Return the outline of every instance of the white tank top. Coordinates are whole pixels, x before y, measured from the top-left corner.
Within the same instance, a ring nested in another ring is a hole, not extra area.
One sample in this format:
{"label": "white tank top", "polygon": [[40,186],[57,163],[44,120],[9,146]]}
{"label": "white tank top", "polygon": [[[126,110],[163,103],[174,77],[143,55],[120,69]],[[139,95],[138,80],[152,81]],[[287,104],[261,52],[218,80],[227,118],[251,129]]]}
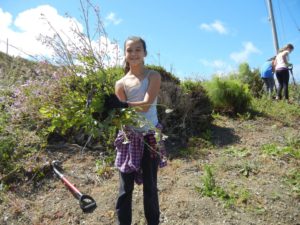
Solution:
{"label": "white tank top", "polygon": [[[124,89],[127,99],[127,101],[132,102],[138,101],[142,101],[148,89],[149,83],[149,75],[151,74],[151,70],[150,69],[142,81],[138,85],[131,87],[126,86],[124,81],[125,77],[124,76],[123,83]],[[146,118],[147,122],[140,127],[138,128],[133,128],[137,131],[142,132],[146,132],[154,127],[158,124],[157,109],[156,107],[157,103],[157,96],[147,112],[139,112],[139,114]]]}
{"label": "white tank top", "polygon": [[288,56],[289,52],[286,50],[281,52],[276,56],[276,63],[275,70],[278,70],[287,69],[287,67],[288,67],[284,61],[284,60],[283,57],[284,59],[283,55],[286,54],[286,56],[285,56],[288,62]]}

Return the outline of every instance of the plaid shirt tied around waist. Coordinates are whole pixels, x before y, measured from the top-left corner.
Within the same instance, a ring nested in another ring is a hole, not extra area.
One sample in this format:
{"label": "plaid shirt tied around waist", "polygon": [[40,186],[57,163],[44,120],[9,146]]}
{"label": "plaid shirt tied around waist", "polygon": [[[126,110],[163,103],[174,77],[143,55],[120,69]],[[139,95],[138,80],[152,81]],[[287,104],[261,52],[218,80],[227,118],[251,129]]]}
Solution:
{"label": "plaid shirt tied around waist", "polygon": [[[117,152],[116,155],[115,165],[121,172],[125,173],[129,173],[136,172],[136,181],[137,185],[142,183],[141,176],[142,171],[141,170],[141,163],[144,149],[150,151],[151,158],[159,157],[160,161],[159,162],[159,167],[161,168],[167,165],[166,155],[166,151],[163,140],[161,139],[157,142],[155,135],[155,131],[153,130],[148,131],[146,134],[135,131],[131,129],[124,130],[120,130],[114,143]],[[156,127],[161,131],[162,130],[162,127],[159,123]],[[160,131],[160,136],[162,135]]]}

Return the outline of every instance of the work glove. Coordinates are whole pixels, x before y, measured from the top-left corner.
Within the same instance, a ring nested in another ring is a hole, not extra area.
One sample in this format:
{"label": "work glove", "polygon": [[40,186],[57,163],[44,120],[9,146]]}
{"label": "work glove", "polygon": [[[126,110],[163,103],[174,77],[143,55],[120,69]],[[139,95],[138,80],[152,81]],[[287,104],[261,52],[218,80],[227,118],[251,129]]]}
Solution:
{"label": "work glove", "polygon": [[128,108],[129,106],[127,102],[120,101],[118,97],[114,94],[110,94],[105,97],[104,105],[105,109],[110,110],[110,109],[123,108]]}

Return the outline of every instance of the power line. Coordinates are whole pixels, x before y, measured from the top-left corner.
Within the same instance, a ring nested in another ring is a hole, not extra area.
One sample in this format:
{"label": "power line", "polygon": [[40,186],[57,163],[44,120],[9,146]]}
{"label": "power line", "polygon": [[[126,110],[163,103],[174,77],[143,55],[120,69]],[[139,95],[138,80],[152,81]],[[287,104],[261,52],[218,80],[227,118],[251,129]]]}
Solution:
{"label": "power line", "polygon": [[6,51],[8,54],[8,47],[11,47],[24,54],[36,60],[37,61],[38,61],[40,60],[36,57],[28,53],[27,53],[21,49],[11,44],[9,44],[9,42],[8,37],[6,41],[5,41],[1,39],[0,38],[0,42],[4,43],[5,45],[6,43]]}
{"label": "power line", "polygon": [[[267,0],[264,1],[265,5],[266,14],[268,14],[269,13]],[[270,17],[268,15],[268,19],[270,22]]]}
{"label": "power line", "polygon": [[280,17],[281,25],[282,32],[281,33],[281,37],[284,43],[285,41],[286,43],[286,37],[285,33],[286,33],[285,31],[283,19],[281,7],[279,0],[278,2],[277,0],[278,4],[278,8]]}
{"label": "power line", "polygon": [[8,54],[8,47],[9,45],[8,42],[9,44],[8,39],[7,37],[6,48],[6,54]]}
{"label": "power line", "polygon": [[291,18],[291,19],[293,22],[297,30],[300,31],[300,29],[296,20],[294,16],[293,16],[291,11],[287,3],[285,2],[287,1],[283,1],[284,4],[288,12],[288,14]]}

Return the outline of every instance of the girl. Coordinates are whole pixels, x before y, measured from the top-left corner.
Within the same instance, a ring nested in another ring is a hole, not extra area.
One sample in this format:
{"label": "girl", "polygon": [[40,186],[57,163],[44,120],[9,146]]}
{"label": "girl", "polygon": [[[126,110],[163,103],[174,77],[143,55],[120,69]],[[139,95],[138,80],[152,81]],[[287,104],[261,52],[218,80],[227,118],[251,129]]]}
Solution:
{"label": "girl", "polygon": [[166,162],[162,159],[165,154],[164,148],[158,149],[159,144],[155,138],[155,131],[153,131],[153,127],[161,128],[158,121],[156,105],[161,83],[161,77],[159,73],[155,71],[146,69],[144,65],[144,59],[147,55],[146,44],[142,38],[138,37],[129,37],[125,42],[124,46],[125,54],[125,76],[116,82],[115,87],[115,97],[111,96],[108,106],[111,108],[136,107],[136,111],[148,121],[141,127],[133,127],[127,126],[125,131],[120,131],[115,141],[117,152],[115,164],[119,170],[120,182],[119,193],[116,206],[118,220],[118,224],[123,225],[131,224],[132,220],[132,195],[134,187],[134,181],[139,184],[143,183],[144,207],[144,212],[148,225],[158,225],[160,213],[159,208],[157,184],[157,175],[158,167],[166,166]]}
{"label": "girl", "polygon": [[266,93],[268,94],[269,98],[272,98],[272,95],[275,84],[275,82],[273,74],[274,69],[273,66],[275,58],[275,56],[266,61],[262,66],[260,70],[261,77],[263,80],[265,87]]}
{"label": "girl", "polygon": [[294,47],[292,44],[288,44],[282,49],[281,49],[277,55],[274,64],[275,62],[275,71],[276,75],[279,85],[277,92],[276,100],[277,99],[281,99],[282,97],[281,93],[283,88],[285,99],[288,100],[289,98],[288,92],[289,76],[289,68],[288,55],[293,51]]}

